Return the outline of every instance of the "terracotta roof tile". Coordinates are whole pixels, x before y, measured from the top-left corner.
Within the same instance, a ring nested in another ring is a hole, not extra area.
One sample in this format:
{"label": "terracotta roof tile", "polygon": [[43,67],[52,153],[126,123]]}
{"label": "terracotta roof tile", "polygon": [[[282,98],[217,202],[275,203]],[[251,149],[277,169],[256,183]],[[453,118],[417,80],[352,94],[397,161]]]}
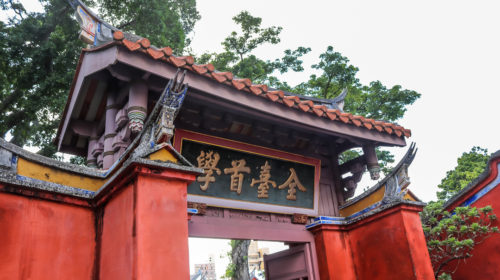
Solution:
{"label": "terracotta roof tile", "polygon": [[124,37],[124,36],[123,32],[119,31],[115,31],[113,34],[114,41],[115,40],[119,40],[119,41],[123,39]]}
{"label": "terracotta roof tile", "polygon": [[143,48],[148,49],[151,45],[150,41],[148,39],[144,38],[139,40],[138,41],[138,42]]}
{"label": "terracotta roof tile", "polygon": [[211,74],[214,79],[220,83],[226,82],[227,78],[223,73],[213,72]]}
{"label": "terracotta roof tile", "polygon": [[288,106],[289,107],[293,107],[295,104],[295,97],[297,96],[284,96],[283,100],[284,104]]}
{"label": "terracotta roof tile", "polygon": [[383,127],[383,122],[379,121],[375,121],[374,124],[375,122],[374,126],[377,131],[382,132],[384,130]]}
{"label": "terracotta roof tile", "polygon": [[346,113],[340,112],[339,117],[342,122],[347,123],[349,122],[350,118],[353,115],[349,113]]}
{"label": "terracotta roof tile", "polygon": [[173,56],[171,56],[170,55],[169,60],[174,66],[178,67],[182,67],[182,66],[186,65],[186,61]]}
{"label": "terracotta roof tile", "polygon": [[204,74],[208,72],[207,66],[206,68],[204,65],[197,65],[195,64],[192,66],[194,71],[199,74]]}
{"label": "terracotta roof tile", "polygon": [[327,112],[326,113],[329,119],[330,118],[333,122],[333,120],[337,119],[339,111],[335,109],[327,109]]}
{"label": "terracotta roof tile", "polygon": [[148,47],[147,52],[150,56],[156,60],[161,58],[164,57],[164,53],[162,51],[156,50],[152,48],[149,48]]}
{"label": "terracotta roof tile", "polygon": [[299,102],[298,105],[299,108],[305,112],[308,112],[310,110],[311,106],[310,107],[309,102],[305,101],[301,102]]}
{"label": "terracotta roof tile", "polygon": [[141,47],[141,45],[137,43],[124,39],[123,38],[122,42],[125,46],[126,47],[131,51],[135,51],[140,49]]}
{"label": "terracotta roof tile", "polygon": [[281,97],[281,100],[284,96],[284,92],[279,90],[277,91],[268,91],[266,94],[266,96],[274,102],[277,102]]}
{"label": "terracotta roof tile", "polygon": [[234,78],[231,82],[234,87],[239,90],[241,90],[245,88],[245,84],[244,83],[237,80],[234,80]]}
{"label": "terracotta roof tile", "polygon": [[362,116],[357,115],[353,115],[351,119],[352,123],[359,127],[360,126],[362,125],[365,118]]}
{"label": "terracotta roof tile", "polygon": [[169,47],[165,47],[160,49],[166,56],[172,56],[173,52],[171,48]]}
{"label": "terracotta roof tile", "polygon": [[314,105],[313,107],[313,111],[318,117],[322,117],[325,113],[327,109],[326,106],[322,105]]}
{"label": "terracotta roof tile", "polygon": [[221,72],[219,73],[225,76],[227,80],[231,80],[233,79],[233,75],[232,72]]}
{"label": "terracotta roof tile", "polygon": [[252,84],[251,80],[247,78],[243,79],[235,79],[235,80],[244,84],[245,86],[250,87]]}
{"label": "terracotta roof tile", "polygon": [[113,34],[114,44],[123,44],[130,52],[139,51],[145,53],[154,59],[164,61],[177,67],[186,69],[232,87],[238,90],[252,93],[252,94],[266,98],[271,102],[282,103],[289,107],[297,108],[304,112],[313,113],[319,117],[327,117],[332,121],[340,121],[346,124],[351,124],[361,128],[370,130],[374,129],[382,133],[393,134],[399,137],[411,137],[411,131],[400,126],[392,124],[387,122],[379,121],[348,113],[341,112],[335,109],[330,109],[323,105],[316,105],[313,101],[292,95],[286,95],[282,90],[269,90],[268,85],[256,84],[252,84],[251,79],[235,79],[231,72],[216,72],[213,64],[196,65],[192,56],[184,56],[174,57],[171,47],[166,47],[159,49],[153,47],[148,39],[144,38],[135,42],[125,39],[122,31],[115,31]]}
{"label": "terracotta roof tile", "polygon": [[184,61],[186,61],[184,62],[188,65],[193,65],[194,63],[194,58],[191,56],[180,56],[176,58]]}
{"label": "terracotta roof tile", "polygon": [[250,86],[250,91],[256,95],[260,95],[263,92],[261,88],[255,85],[251,85],[253,86]]}

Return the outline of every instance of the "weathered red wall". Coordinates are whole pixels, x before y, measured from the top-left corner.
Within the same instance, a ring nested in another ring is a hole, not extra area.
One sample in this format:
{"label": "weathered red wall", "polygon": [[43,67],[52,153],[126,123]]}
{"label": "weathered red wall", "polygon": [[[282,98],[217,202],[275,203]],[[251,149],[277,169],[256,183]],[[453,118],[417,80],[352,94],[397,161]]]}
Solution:
{"label": "weathered red wall", "polygon": [[[453,276],[453,280],[484,279],[499,279],[500,275],[500,234],[493,234],[493,235],[480,244],[477,244],[472,252],[473,256],[465,261],[467,262],[461,261],[457,266],[457,262],[450,263],[446,268],[450,270],[457,269]],[[491,205],[495,213],[500,217],[500,185],[497,186],[471,205],[472,206],[480,208],[489,205]],[[496,168],[489,177],[482,182],[479,182],[473,192],[463,197],[460,201],[464,200],[471,196],[474,193],[480,190],[498,176]],[[500,224],[497,220],[491,224],[500,228]],[[494,161],[495,168],[498,161]],[[460,204],[455,204],[454,207]]]}
{"label": "weathered red wall", "polygon": [[[187,196],[187,181],[176,178],[178,176],[182,177],[182,173],[170,172],[162,178],[154,176],[139,175],[137,182],[137,203],[136,207],[137,223],[137,253],[138,279],[189,279],[188,231]],[[191,180],[196,178],[192,175]]]}
{"label": "weathered red wall", "polygon": [[134,203],[134,196],[133,185],[129,185],[106,204],[102,216],[102,231],[100,257],[100,279],[132,279],[133,275],[134,247],[133,249]]}
{"label": "weathered red wall", "polygon": [[154,172],[146,168],[138,168],[131,177],[133,183],[127,185],[105,204],[102,216],[102,232],[100,256],[100,279],[185,279],[189,277],[187,193],[187,185],[196,176],[173,171]]}
{"label": "weathered red wall", "polygon": [[[402,204],[376,214],[349,226],[321,225],[318,229],[314,229],[321,279],[349,279],[368,280],[379,279],[383,280],[396,279],[433,279],[433,273],[418,213],[422,208]],[[352,257],[346,260],[346,256]]]}
{"label": "weathered red wall", "polygon": [[0,279],[91,279],[94,267],[95,237],[93,213],[90,209],[11,194],[0,193]]}

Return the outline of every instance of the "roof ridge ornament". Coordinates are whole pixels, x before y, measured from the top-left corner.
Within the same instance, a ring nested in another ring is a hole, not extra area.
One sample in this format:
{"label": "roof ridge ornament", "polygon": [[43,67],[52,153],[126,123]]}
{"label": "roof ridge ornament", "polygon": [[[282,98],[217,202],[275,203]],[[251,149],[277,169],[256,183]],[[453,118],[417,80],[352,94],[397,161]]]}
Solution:
{"label": "roof ridge ornament", "polygon": [[331,100],[329,107],[332,109],[336,109],[342,112],[344,112],[343,107],[344,109],[344,103],[345,97],[346,97],[348,92],[347,88],[344,88],[340,94]]}
{"label": "roof ridge ornament", "polygon": [[400,201],[404,200],[404,196],[407,194],[410,181],[408,174],[408,168],[414,159],[418,149],[415,148],[416,144],[413,142],[406,153],[398,164],[389,175],[385,178],[386,184],[384,196],[382,200],[382,204],[387,204],[391,203],[395,201]]}
{"label": "roof ridge ornament", "polygon": [[173,79],[170,80],[165,88],[159,101],[161,108],[160,114],[157,118],[155,131],[154,135],[156,144],[166,143],[170,143],[173,135],[174,125],[174,121],[181,107],[188,89],[188,84],[183,84],[186,73],[186,70],[184,70],[179,80],[178,78],[180,70],[178,69]]}
{"label": "roof ridge ornament", "polygon": [[67,1],[75,11],[75,16],[80,25],[81,31],[79,37],[79,39],[88,44],[95,46],[99,46],[111,41],[113,41],[113,32],[119,29],[115,27],[101,19],[80,0],[67,0]]}

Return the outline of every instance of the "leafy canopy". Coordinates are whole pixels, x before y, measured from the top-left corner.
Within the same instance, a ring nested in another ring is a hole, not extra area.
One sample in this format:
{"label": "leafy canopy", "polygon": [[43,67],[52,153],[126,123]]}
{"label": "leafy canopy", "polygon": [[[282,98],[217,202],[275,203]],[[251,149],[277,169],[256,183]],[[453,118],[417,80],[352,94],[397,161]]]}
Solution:
{"label": "leafy canopy", "polygon": [[[48,156],[53,156],[56,152],[52,141],[59,122],[76,67],[77,59],[84,44],[78,40],[79,27],[73,16],[74,12],[66,0],[40,0],[44,10],[40,13],[28,12],[20,2],[13,0],[0,0],[0,7],[3,13],[11,16],[4,22],[0,22],[0,101],[0,137],[12,136],[11,142],[19,146],[30,145],[41,148],[39,153]],[[123,25],[123,29],[148,37],[152,43],[161,46],[170,45],[180,53],[189,42],[187,36],[192,30],[199,17],[194,0],[184,1],[180,0],[144,1],[137,0],[117,1],[97,0],[85,2],[90,6],[98,6],[105,20],[109,20],[118,25]]]}
{"label": "leafy canopy", "polygon": [[455,270],[446,266],[452,262],[463,260],[472,257],[472,253],[474,246],[493,234],[498,232],[498,227],[492,226],[492,222],[497,220],[497,216],[493,212],[492,206],[488,206],[478,209],[475,207],[456,207],[453,214],[443,209],[443,201],[429,203],[420,214],[429,252],[435,275],[441,279],[451,279],[451,275],[442,272],[452,272]]}
{"label": "leafy canopy", "polygon": [[480,147],[475,146],[468,152],[464,152],[457,160],[457,165],[454,169],[447,172],[445,177],[437,187],[442,190],[436,193],[439,200],[447,200],[464,188],[484,171],[490,156],[487,150]]}
{"label": "leafy canopy", "polygon": [[446,176],[438,187],[442,190],[437,192],[438,201],[429,203],[420,214],[424,232],[435,275],[439,279],[452,279],[452,275],[462,260],[472,257],[474,246],[498,231],[496,217],[490,205],[479,209],[470,206],[454,208],[452,214],[444,209],[442,205],[480,175],[486,167],[489,156],[487,150],[476,146],[469,151],[464,153],[457,160],[458,165],[454,169],[447,172]]}

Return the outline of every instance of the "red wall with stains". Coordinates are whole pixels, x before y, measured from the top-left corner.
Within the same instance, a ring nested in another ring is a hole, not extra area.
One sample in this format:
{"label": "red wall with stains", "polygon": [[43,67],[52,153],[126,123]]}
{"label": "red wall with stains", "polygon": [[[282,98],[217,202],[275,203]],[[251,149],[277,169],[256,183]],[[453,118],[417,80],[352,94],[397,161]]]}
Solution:
{"label": "red wall with stains", "polygon": [[94,216],[90,209],[28,197],[4,193],[0,193],[0,279],[36,279],[40,280],[47,279],[91,279],[93,274],[95,245]]}
{"label": "red wall with stains", "polygon": [[102,216],[102,228],[100,258],[100,279],[132,279],[133,273],[133,265],[134,255],[133,240],[134,220],[133,213],[134,199],[133,186],[129,185],[106,204]]}
{"label": "red wall with stains", "polygon": [[[138,279],[186,279],[189,274],[188,235],[187,192],[187,182],[176,178],[180,173],[165,174],[163,178],[154,176],[140,175],[138,178],[136,214],[137,240],[137,255]],[[192,180],[196,179],[192,175]]]}
{"label": "red wall with stains", "polygon": [[[465,261],[453,262],[446,266],[447,271],[452,271],[456,269],[456,271],[453,275],[453,280],[484,279],[498,279],[500,276],[500,234],[494,234],[479,244],[477,244],[472,252],[473,256]],[[493,182],[498,175],[498,168],[497,164],[500,163],[500,159],[495,159],[490,165],[492,169],[489,175],[475,186],[470,192],[466,193],[457,201],[448,208],[451,210],[476,193]],[[479,208],[489,205],[492,206],[494,213],[500,217],[500,185],[497,184],[494,188],[476,201],[471,206]],[[500,228],[499,220],[492,222],[492,226],[496,226]]]}
{"label": "red wall with stains", "polygon": [[[376,214],[349,226],[327,225],[322,225],[314,229],[321,279],[371,279],[379,279],[383,280],[396,279],[433,279],[433,273],[418,213],[422,209],[419,207],[402,204]],[[351,255],[351,258],[344,258]]]}

